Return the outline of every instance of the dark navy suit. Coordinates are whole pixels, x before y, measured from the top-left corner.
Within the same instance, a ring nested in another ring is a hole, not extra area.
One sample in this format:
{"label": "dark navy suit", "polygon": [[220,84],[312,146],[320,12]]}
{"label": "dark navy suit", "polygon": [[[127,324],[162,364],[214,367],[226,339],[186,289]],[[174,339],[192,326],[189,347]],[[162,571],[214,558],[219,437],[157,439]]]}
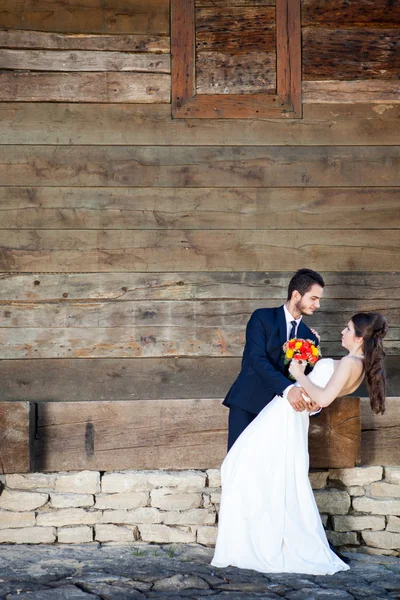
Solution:
{"label": "dark navy suit", "polygon": [[[240,373],[228,392],[223,404],[230,407],[228,449],[232,446],[234,442],[241,433],[265,406],[272,400],[275,395],[281,395],[287,387],[293,383],[287,376],[287,369],[284,363],[282,346],[287,340],[287,325],[283,306],[274,308],[257,309],[251,316],[246,329],[246,340]],[[308,327],[301,320],[297,332],[297,337],[312,340],[318,345],[318,340]]]}

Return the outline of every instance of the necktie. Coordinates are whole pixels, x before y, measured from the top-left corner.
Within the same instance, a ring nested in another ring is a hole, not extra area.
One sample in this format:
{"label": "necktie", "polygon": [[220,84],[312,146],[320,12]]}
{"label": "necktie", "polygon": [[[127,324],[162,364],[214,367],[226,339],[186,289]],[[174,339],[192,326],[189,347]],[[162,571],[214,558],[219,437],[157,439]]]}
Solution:
{"label": "necktie", "polygon": [[295,320],[294,320],[290,322],[292,327],[291,328],[289,335],[289,340],[295,337],[296,335],[296,326],[297,324]]}

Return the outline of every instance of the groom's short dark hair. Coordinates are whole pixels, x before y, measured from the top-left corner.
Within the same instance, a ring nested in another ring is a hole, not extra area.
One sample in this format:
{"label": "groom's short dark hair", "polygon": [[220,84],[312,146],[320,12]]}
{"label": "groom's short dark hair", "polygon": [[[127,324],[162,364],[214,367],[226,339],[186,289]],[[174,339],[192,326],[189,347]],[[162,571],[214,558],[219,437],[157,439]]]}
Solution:
{"label": "groom's short dark hair", "polygon": [[288,290],[288,295],[287,299],[290,300],[294,291],[297,290],[300,294],[302,296],[309,291],[314,284],[316,284],[324,288],[325,284],[323,279],[321,275],[315,271],[308,269],[304,268],[297,271],[292,278],[289,283]]}

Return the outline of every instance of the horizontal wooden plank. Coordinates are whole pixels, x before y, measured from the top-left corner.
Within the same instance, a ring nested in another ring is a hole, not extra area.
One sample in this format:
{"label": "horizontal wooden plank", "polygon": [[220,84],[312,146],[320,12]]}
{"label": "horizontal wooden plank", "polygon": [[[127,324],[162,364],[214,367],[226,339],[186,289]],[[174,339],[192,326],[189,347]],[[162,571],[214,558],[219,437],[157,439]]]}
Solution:
{"label": "horizontal wooden plank", "polygon": [[53,71],[70,72],[78,71],[99,72],[136,72],[159,73],[170,73],[170,56],[165,54],[159,54],[126,52],[67,50],[63,51],[49,50],[36,50],[4,49],[0,49],[0,69],[7,70]]}
{"label": "horizontal wooden plank", "polygon": [[169,33],[169,0],[163,0],[110,0],[37,0],[0,0],[0,15],[2,26],[7,29],[18,29],[54,32],[81,33],[99,33],[130,34],[134,33],[155,34]]}
{"label": "horizontal wooden plank", "polygon": [[396,80],[383,81],[375,79],[369,80],[340,81],[338,80],[314,81],[303,81],[302,88],[302,97],[304,103],[336,103],[340,102],[345,103],[368,102],[380,104],[385,102],[390,103],[400,103],[400,82]]}
{"label": "horizontal wooden plank", "polygon": [[[47,471],[90,469],[95,470],[213,468],[219,467],[226,453],[227,431],[227,411],[218,400],[201,399],[135,402],[114,402],[44,403],[39,406],[37,450],[35,464],[36,470]],[[346,467],[353,466],[360,450],[359,399],[347,398],[338,400],[325,410],[319,422],[311,420],[310,441],[311,467]],[[328,424],[331,431],[328,448],[325,442],[327,427],[321,427],[322,420]],[[79,421],[75,418],[78,410]],[[112,419],[113,427],[108,426]]]}
{"label": "horizontal wooden plank", "polygon": [[[0,328],[16,329],[21,328],[67,328],[71,327],[94,328],[104,328],[146,326],[181,328],[191,327],[217,327],[227,332],[238,329],[243,331],[252,312],[258,308],[273,307],[279,304],[275,298],[266,297],[258,300],[189,300],[183,301],[153,300],[150,305],[147,299],[142,301],[124,299],[101,301],[70,301],[63,299],[58,302],[28,303],[14,301],[0,302]],[[392,326],[389,331],[387,340],[400,340],[400,300],[396,298],[372,300],[367,297],[360,300],[347,299],[343,300],[322,298],[320,310],[316,311],[312,317],[306,319],[307,323],[318,329],[322,339],[326,341],[341,341],[340,332],[354,313],[368,311],[377,311],[384,314]]]}
{"label": "horizontal wooden plank", "polygon": [[[98,327],[88,328],[84,327],[50,328],[0,328],[0,340],[3,359],[42,358],[133,358],[137,357],[198,356],[216,357],[223,356],[242,356],[245,337],[244,327],[237,328],[188,325],[184,327],[141,325],[138,326],[112,327]],[[346,354],[340,341],[321,341],[321,349],[324,356],[336,356]],[[400,352],[400,340],[389,340],[384,344],[388,356],[398,356]],[[340,334],[336,339],[340,340]]]}
{"label": "horizontal wooden plank", "polygon": [[[159,273],[89,273],[54,274],[36,273],[28,274],[6,273],[0,274],[0,301],[10,303],[14,301],[28,303],[78,301],[119,301],[194,300],[210,299],[227,300],[246,299],[275,300],[277,307],[286,301],[288,284],[293,272],[231,272],[191,272]],[[381,300],[389,301],[400,297],[400,272],[321,272],[325,282],[323,308],[328,299],[345,299],[375,302],[375,307],[379,305]]]}
{"label": "horizontal wooden plank", "polygon": [[[0,378],[6,384],[2,386],[2,397],[4,401],[59,402],[93,401],[102,400],[113,401],[212,398],[223,398],[226,394],[240,371],[241,357],[165,357],[163,358],[116,358],[96,359],[92,358],[80,359],[4,359],[0,361]],[[388,396],[400,396],[400,372],[398,368],[399,356],[388,356],[385,361],[388,381]],[[367,397],[367,392],[364,384],[353,394]],[[369,421],[364,418],[363,425],[365,430],[371,429]]]}
{"label": "horizontal wooden plank", "polygon": [[362,465],[392,465],[396,466],[400,464],[400,397],[386,398],[386,412],[382,415],[375,415],[370,408],[369,400],[365,398],[361,405],[362,431]]}
{"label": "horizontal wooden plank", "polygon": [[320,0],[302,0],[302,26],[315,25],[323,25],[327,27],[336,27],[341,26],[350,27],[354,26],[361,27],[397,27],[400,20],[400,7],[397,1],[379,0],[337,0],[334,2],[327,2],[321,3]]}
{"label": "horizontal wooden plank", "polygon": [[33,447],[35,422],[34,411],[34,406],[29,404],[29,402],[15,402],[11,403],[2,401],[0,404],[0,446],[1,450],[0,463],[0,474],[9,473],[26,473],[31,471],[33,467]]}
{"label": "horizontal wooden plank", "polygon": [[46,102],[50,101],[71,102],[124,102],[170,103],[170,75],[164,74],[132,73],[59,73],[1,72],[0,77],[0,101],[39,101]]}
{"label": "horizontal wooden plank", "polygon": [[[65,147],[27,146],[0,146],[0,180],[3,185],[44,186],[66,186],[183,187],[226,187],[228,181],[231,187],[273,187],[366,186],[387,187],[400,185],[400,146],[373,147],[321,146],[315,147],[277,146],[208,146],[171,147],[103,146],[90,147],[82,146]],[[119,77],[169,78],[169,75],[118,74]]]}
{"label": "horizontal wooden plank", "polygon": [[0,47],[5,48],[49,49],[50,50],[85,50],[108,51],[145,52],[170,53],[170,39],[168,35],[135,34],[127,33],[123,35],[115,35],[103,33],[99,34],[91,34],[61,33],[34,31],[13,30],[0,30]]}
{"label": "horizontal wooden plank", "polygon": [[400,27],[396,29],[374,29],[356,28],[336,29],[316,27],[302,29],[302,64],[303,80],[331,80],[378,79],[383,80],[398,79],[400,68],[400,54],[398,50],[400,43]]}
{"label": "horizontal wooden plank", "polygon": [[277,0],[195,0],[195,5],[197,8],[206,7],[229,7],[268,6],[275,6]]}
{"label": "horizontal wooden plank", "polygon": [[155,188],[12,187],[0,187],[1,225],[3,229],[158,229],[162,230],[185,229],[197,230],[212,229],[222,230],[227,229],[319,229],[392,229],[400,226],[399,206],[400,200],[400,188],[385,187],[379,188],[240,188],[165,188],[161,191]]}
{"label": "horizontal wooden plank", "polygon": [[276,48],[276,28],[275,7],[255,6],[234,6],[225,4],[224,6],[196,6],[195,20],[196,24],[196,50],[205,50],[236,53],[245,52],[273,52]]}
{"label": "horizontal wooden plank", "polygon": [[82,230],[65,231],[61,230],[19,230],[0,230],[0,272],[126,272],[211,271],[262,271],[267,270],[294,271],[311,263],[316,270],[335,271],[392,271],[397,264],[399,240],[399,230],[385,230],[384,237],[379,230],[331,230],[328,236],[326,231],[306,230],[292,230],[290,234],[279,230],[270,231],[267,236],[264,231],[146,231],[102,230],[98,231]]}
{"label": "horizontal wooden plank", "polygon": [[190,140],[196,140],[196,144],[208,146],[217,144],[246,146],[251,145],[396,145],[400,137],[400,104],[333,104],[304,104],[304,118],[295,120],[276,119],[258,120],[255,128],[253,120],[191,120],[190,125],[190,135],[188,135],[188,123],[180,119],[171,119],[171,109],[170,105],[150,104],[109,104],[21,103],[0,103],[0,144],[72,144],[101,145],[105,144],[130,145],[134,139],[135,145],[187,146]]}
{"label": "horizontal wooden plank", "polygon": [[276,87],[276,52],[250,52],[235,54],[224,52],[202,51],[197,54],[196,61],[196,91],[200,94],[223,94],[262,93],[275,93]]}
{"label": "horizontal wooden plank", "polygon": [[181,398],[222,398],[227,392],[240,370],[240,359],[227,357],[217,358],[185,358],[167,357],[169,358],[103,359],[74,359],[0,360],[0,379],[7,383],[2,390],[2,399],[9,401],[29,401],[33,402],[54,401],[76,402],[82,400],[88,401],[107,400],[151,400]]}

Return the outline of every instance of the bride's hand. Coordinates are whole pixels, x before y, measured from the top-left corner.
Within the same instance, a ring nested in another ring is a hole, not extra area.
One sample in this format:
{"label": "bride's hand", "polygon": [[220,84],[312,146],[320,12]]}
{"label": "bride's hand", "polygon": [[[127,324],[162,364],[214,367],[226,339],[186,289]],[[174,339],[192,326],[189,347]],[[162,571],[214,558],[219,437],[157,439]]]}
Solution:
{"label": "bride's hand", "polygon": [[296,380],[300,374],[304,373],[307,364],[306,361],[300,361],[292,359],[289,366],[289,372]]}

